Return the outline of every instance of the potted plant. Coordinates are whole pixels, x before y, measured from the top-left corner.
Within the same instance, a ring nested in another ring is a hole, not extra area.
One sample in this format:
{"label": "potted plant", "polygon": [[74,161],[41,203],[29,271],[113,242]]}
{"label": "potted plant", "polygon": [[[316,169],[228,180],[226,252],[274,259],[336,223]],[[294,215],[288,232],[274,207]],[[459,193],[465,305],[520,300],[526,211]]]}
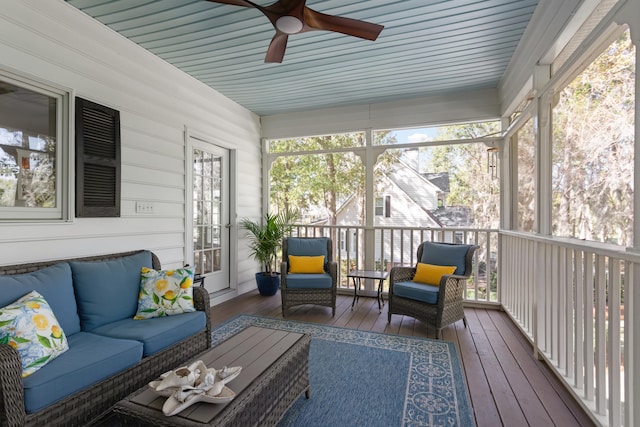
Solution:
{"label": "potted plant", "polygon": [[275,271],[278,251],[281,249],[283,239],[292,232],[292,223],[296,221],[298,213],[288,210],[278,214],[274,214],[266,213],[262,222],[258,222],[247,219],[242,220],[240,224],[247,232],[251,256],[261,265],[262,271],[256,273],[256,280],[259,291],[262,295],[269,296],[276,294],[280,284],[280,277],[279,273]]}

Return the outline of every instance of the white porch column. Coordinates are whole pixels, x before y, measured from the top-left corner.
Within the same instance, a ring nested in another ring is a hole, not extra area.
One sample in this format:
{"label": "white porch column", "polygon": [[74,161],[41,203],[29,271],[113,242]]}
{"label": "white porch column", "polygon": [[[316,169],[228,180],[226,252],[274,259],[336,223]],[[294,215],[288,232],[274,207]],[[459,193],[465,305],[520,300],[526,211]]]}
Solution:
{"label": "white porch column", "polygon": [[[634,264],[631,283],[627,284],[625,303],[625,407],[624,415],[625,419],[624,426],[638,425],[640,421],[639,412],[635,410],[640,407],[640,393],[635,385],[640,384],[640,339],[636,336],[640,329],[640,315],[637,311],[640,304],[640,264]],[[630,24],[631,30],[631,37],[636,49],[635,98],[635,125],[634,174],[634,241],[633,246],[637,251],[640,246],[640,105],[640,79],[638,75],[638,66],[640,62],[640,22],[636,19],[634,23]],[[632,7],[629,1],[629,13],[636,17],[640,16],[640,4],[636,1]],[[630,292],[628,286],[633,286]]]}
{"label": "white porch column", "polygon": [[533,83],[537,103],[536,108],[536,183],[537,190],[536,195],[536,201],[535,230],[542,234],[550,235],[552,230],[551,223],[551,218],[552,214],[551,209],[552,192],[551,173],[552,152],[551,109],[551,93],[546,93],[541,97],[541,91],[549,81],[551,76],[551,65],[538,65],[534,68]]}
{"label": "white porch column", "polygon": [[[551,234],[551,207],[552,195],[551,173],[552,151],[551,128],[551,98],[548,93],[541,97],[541,91],[549,81],[551,76],[551,65],[539,65],[534,68],[533,85],[537,102],[535,115],[536,119],[535,154],[536,176],[536,207],[534,229],[538,232],[547,235]],[[534,292],[532,334],[534,343],[534,357],[542,359],[540,352],[541,345],[545,343],[545,315],[544,311],[547,304],[545,300],[546,294],[544,288],[547,282],[544,249],[543,245],[536,243],[535,248],[535,263],[536,267],[535,278],[536,288]]]}
{"label": "white porch column", "polygon": [[[637,311],[640,304],[640,264],[634,263],[631,273],[625,282],[625,300],[624,307],[625,311],[624,346],[624,426],[634,426],[640,424],[640,393],[637,388],[637,384],[640,384],[640,340],[637,335],[640,331],[640,315]],[[635,59],[636,71],[635,78],[634,151],[634,202],[633,227],[634,232],[633,251],[640,251],[640,107],[640,79],[638,75],[638,66],[640,62],[640,22],[638,18],[640,14],[640,2],[629,0],[621,8],[616,15],[615,20],[618,24],[628,24],[630,31],[630,36],[635,48]]]}
{"label": "white porch column", "polygon": [[[375,266],[375,206],[374,169],[377,158],[373,149],[373,133],[371,127],[365,131],[366,147],[364,163],[365,163],[365,193],[366,191],[365,215],[364,258],[365,262],[364,269],[369,270],[373,270]],[[374,290],[373,282],[368,279],[365,282],[365,290]]]}

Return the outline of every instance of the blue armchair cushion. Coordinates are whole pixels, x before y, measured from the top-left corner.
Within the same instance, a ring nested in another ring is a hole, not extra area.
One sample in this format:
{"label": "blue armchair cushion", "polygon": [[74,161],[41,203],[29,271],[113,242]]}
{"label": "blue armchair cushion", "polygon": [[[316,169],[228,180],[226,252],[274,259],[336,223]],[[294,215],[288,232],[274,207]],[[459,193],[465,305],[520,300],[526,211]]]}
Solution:
{"label": "blue armchair cushion", "polygon": [[328,245],[328,238],[320,237],[322,238],[287,238],[287,255],[302,256],[324,256],[327,263],[328,259],[328,255],[327,251]]}
{"label": "blue armchair cushion", "polygon": [[110,377],[138,363],[142,357],[143,346],[141,342],[126,340],[120,340],[85,332],[79,332],[68,337],[69,350],[57,357],[46,366],[27,377],[23,379],[25,408],[27,413],[37,412],[51,404],[102,380]]}
{"label": "blue armchair cushion", "polygon": [[409,281],[405,281],[403,282],[396,282],[393,286],[393,293],[398,296],[424,302],[430,304],[437,304],[440,287]]}
{"label": "blue armchair cushion", "polygon": [[14,275],[0,275],[0,307],[6,306],[32,291],[37,291],[46,300],[67,336],[71,335],[80,331],[80,322],[72,280],[72,273],[68,263],[61,263],[29,273]]}
{"label": "blue armchair cushion", "polygon": [[332,286],[332,279],[330,275],[325,273],[326,274],[286,274],[286,288],[309,289],[330,289]]}
{"label": "blue armchair cushion", "polygon": [[152,258],[149,250],[137,254],[109,261],[91,262],[70,262],[82,329],[89,332],[99,326],[127,318],[131,318],[136,314],[140,289],[142,267],[152,268]]}
{"label": "blue armchair cushion", "polygon": [[205,329],[206,325],[206,315],[203,311],[198,311],[168,316],[140,320],[136,320],[132,318],[127,318],[95,328],[91,332],[97,334],[114,338],[142,341],[144,346],[143,355],[146,357],[162,350]]}
{"label": "blue armchair cushion", "polygon": [[469,245],[458,245],[430,242],[422,242],[423,248],[422,258],[420,261],[421,263],[438,265],[443,266],[456,266],[455,275],[465,275],[465,258],[467,253],[471,246]]}

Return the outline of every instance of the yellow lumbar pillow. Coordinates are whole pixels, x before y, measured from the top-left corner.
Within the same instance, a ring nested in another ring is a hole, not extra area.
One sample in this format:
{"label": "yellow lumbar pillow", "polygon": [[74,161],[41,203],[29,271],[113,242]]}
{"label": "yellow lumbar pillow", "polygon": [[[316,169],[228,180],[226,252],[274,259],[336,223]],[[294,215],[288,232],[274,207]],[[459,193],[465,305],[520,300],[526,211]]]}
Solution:
{"label": "yellow lumbar pillow", "polygon": [[297,256],[289,255],[289,273],[324,273],[324,256]]}
{"label": "yellow lumbar pillow", "polygon": [[432,285],[439,286],[442,276],[445,275],[452,274],[456,270],[456,266],[443,266],[420,263],[417,263],[416,273],[412,281],[415,282]]}

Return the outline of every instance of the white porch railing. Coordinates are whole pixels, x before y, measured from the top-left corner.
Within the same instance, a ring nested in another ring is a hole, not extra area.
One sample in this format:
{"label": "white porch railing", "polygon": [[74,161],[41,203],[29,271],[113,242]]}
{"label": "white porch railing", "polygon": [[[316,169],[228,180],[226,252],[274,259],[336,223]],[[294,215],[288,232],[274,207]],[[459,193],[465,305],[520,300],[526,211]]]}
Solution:
{"label": "white porch railing", "polygon": [[[388,271],[394,266],[406,265],[411,266],[416,265],[416,252],[419,244],[425,241],[462,243],[480,245],[480,250],[476,252],[473,267],[473,274],[469,280],[466,297],[469,301],[498,304],[499,298],[500,281],[497,262],[499,258],[498,230],[486,229],[395,227],[375,227],[369,229],[363,226],[337,226],[295,225],[292,235],[304,237],[330,237],[334,243],[334,257],[339,266],[339,289],[344,290],[353,289],[353,285],[348,281],[346,276],[349,270],[360,269]],[[374,290],[374,282],[367,282],[365,290]],[[388,292],[388,280],[384,282],[383,291]]]}
{"label": "white porch railing", "polygon": [[536,352],[544,357],[573,392],[575,396],[600,424],[614,427],[638,425],[637,414],[634,425],[633,366],[633,332],[632,328],[634,297],[633,267],[640,262],[640,255],[615,246],[564,238],[555,238],[512,232],[501,232],[501,301],[505,309],[532,341]]}

